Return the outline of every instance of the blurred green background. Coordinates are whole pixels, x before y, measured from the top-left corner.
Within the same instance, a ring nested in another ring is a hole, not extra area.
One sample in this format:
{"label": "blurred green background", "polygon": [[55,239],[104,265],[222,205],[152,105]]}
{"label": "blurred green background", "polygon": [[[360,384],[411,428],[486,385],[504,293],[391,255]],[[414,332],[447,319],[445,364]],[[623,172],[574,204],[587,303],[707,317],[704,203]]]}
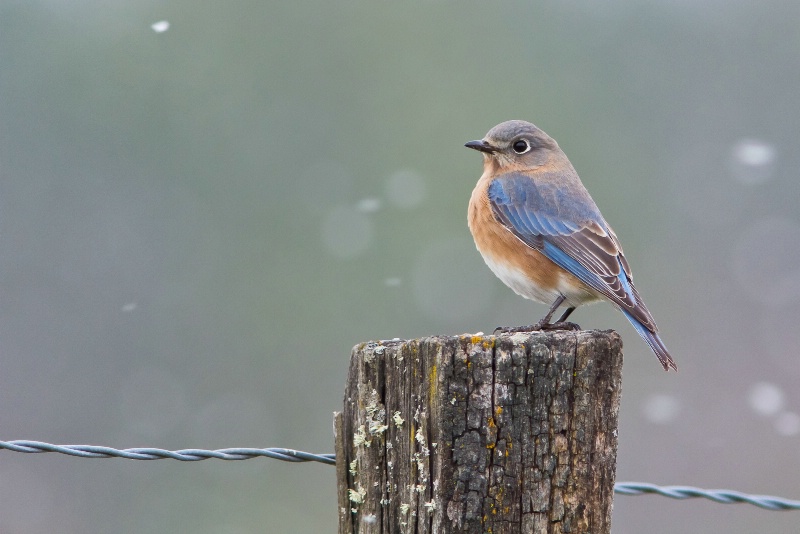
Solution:
{"label": "blurred green background", "polygon": [[[559,141],[624,245],[637,281],[681,370],[667,375],[621,314],[603,303],[572,315],[584,328],[619,329],[626,354],[617,480],[718,487],[800,498],[800,208],[800,156],[796,148],[800,131],[800,4],[792,1],[424,2],[76,2],[4,0],[0,5],[0,416],[1,438],[166,448],[281,447],[332,453],[331,413],[341,406],[350,347],[363,340],[486,331],[500,324],[530,324],[546,309],[518,297],[496,280],[475,250],[466,226],[467,199],[481,171],[480,157],[461,146],[505,119],[529,119]],[[0,532],[8,533],[71,532],[334,533],[337,509],[333,468],[262,460],[192,463],[95,460],[1,452]],[[614,533],[738,533],[795,531],[798,515],[697,501],[617,496],[614,511]]]}

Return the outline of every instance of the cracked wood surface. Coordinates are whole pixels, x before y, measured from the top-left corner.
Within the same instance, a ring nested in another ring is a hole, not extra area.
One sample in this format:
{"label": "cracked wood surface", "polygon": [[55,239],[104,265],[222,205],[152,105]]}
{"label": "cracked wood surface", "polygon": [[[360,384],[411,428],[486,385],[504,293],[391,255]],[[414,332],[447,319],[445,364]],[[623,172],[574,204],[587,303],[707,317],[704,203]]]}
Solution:
{"label": "cracked wood surface", "polygon": [[555,331],[496,336],[433,337],[414,340],[363,343],[353,348],[342,413],[335,414],[339,518],[339,533],[576,533],[609,534],[615,471],[622,356],[620,338],[614,331]]}

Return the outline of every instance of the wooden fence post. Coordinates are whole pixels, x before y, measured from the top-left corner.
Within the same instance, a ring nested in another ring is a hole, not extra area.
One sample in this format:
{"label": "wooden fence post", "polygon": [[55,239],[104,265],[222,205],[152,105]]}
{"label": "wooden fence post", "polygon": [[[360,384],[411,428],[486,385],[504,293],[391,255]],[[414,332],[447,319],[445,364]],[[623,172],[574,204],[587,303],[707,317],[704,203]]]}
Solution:
{"label": "wooden fence post", "polygon": [[621,340],[614,331],[555,331],[496,336],[431,337],[417,340],[362,343],[353,349],[342,413],[335,413],[335,423],[340,534],[365,533],[609,533],[616,460],[617,429],[622,363]]}

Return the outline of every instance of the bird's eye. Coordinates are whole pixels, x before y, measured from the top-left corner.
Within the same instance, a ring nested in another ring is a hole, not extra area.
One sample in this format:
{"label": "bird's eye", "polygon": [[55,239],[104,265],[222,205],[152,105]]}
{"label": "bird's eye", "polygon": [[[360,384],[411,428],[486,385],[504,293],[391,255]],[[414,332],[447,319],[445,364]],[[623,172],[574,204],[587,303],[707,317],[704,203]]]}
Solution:
{"label": "bird's eye", "polygon": [[523,154],[529,151],[531,147],[528,141],[524,139],[520,139],[513,143],[512,148],[516,154]]}

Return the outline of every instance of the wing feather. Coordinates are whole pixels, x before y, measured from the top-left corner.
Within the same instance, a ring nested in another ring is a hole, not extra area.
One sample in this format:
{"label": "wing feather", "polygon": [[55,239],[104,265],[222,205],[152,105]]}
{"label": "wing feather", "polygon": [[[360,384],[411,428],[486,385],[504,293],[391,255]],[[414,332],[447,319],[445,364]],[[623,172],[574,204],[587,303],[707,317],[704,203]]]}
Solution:
{"label": "wing feather", "polygon": [[607,224],[589,195],[582,186],[577,190],[573,183],[573,193],[579,194],[578,202],[563,193],[552,181],[545,179],[535,181],[523,173],[510,173],[497,177],[489,186],[488,194],[495,218],[525,244],[541,252],[552,261],[578,278],[583,283],[606,297],[650,331],[656,332],[655,322],[640,297],[633,284],[631,272],[615,234]]}

